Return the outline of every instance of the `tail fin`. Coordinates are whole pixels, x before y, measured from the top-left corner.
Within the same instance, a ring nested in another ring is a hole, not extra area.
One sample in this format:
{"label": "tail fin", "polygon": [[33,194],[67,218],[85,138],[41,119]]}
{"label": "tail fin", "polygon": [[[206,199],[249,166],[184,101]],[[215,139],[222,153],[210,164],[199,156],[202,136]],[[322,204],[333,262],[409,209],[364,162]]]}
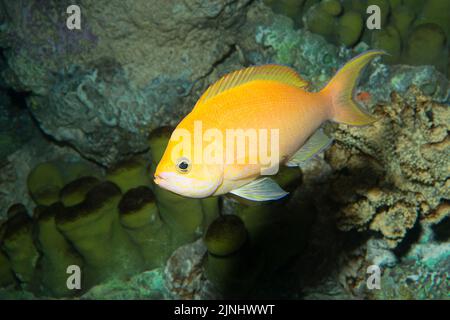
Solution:
{"label": "tail fin", "polygon": [[370,124],[378,119],[369,114],[356,103],[353,99],[353,92],[362,70],[373,58],[384,53],[383,51],[377,50],[371,50],[357,56],[348,62],[342,67],[321,92],[321,94],[327,95],[330,101],[331,114],[330,116],[332,121],[359,126]]}

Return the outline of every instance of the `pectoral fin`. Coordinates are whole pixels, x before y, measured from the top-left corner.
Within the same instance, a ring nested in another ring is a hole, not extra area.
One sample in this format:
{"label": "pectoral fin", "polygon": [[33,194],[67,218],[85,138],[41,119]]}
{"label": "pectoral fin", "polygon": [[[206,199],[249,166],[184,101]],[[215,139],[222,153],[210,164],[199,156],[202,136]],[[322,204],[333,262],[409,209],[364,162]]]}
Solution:
{"label": "pectoral fin", "polygon": [[323,133],[323,129],[318,129],[306,142],[288,161],[285,166],[291,167],[300,166],[304,163],[309,159],[313,157],[319,153],[325,151],[331,144],[333,140]]}
{"label": "pectoral fin", "polygon": [[237,189],[230,192],[238,196],[249,200],[256,201],[260,201],[277,200],[289,194],[281,188],[276,182],[269,178],[265,177],[251,182]]}

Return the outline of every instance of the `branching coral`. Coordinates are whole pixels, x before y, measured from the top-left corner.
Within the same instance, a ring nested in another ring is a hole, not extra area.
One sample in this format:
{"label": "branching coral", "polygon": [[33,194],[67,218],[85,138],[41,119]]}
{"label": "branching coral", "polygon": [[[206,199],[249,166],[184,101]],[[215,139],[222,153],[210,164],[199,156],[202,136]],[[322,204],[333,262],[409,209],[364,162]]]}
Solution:
{"label": "branching coral", "polygon": [[448,107],[434,102],[428,97],[421,94],[418,89],[411,88],[404,97],[393,94],[392,103],[379,105],[374,110],[380,120],[368,128],[353,128],[343,125],[335,126],[334,136],[337,142],[327,153],[327,159],[339,177],[332,187],[335,200],[342,204],[339,224],[341,229],[346,230],[354,229],[363,230],[368,229],[380,232],[390,247],[394,247],[403,239],[407,231],[412,228],[418,219],[432,223],[440,220],[447,214],[445,208],[450,196],[449,182],[450,170],[449,161],[450,149],[448,132],[450,128],[450,113]]}

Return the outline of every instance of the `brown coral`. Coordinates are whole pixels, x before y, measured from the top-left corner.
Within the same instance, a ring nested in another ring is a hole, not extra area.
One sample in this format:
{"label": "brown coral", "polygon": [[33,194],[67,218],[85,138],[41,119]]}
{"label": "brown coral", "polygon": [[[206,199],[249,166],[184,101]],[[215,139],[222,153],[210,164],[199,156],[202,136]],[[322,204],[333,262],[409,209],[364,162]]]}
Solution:
{"label": "brown coral", "polygon": [[340,229],[345,230],[356,229],[360,231],[369,229],[380,232],[388,245],[393,248],[404,238],[408,230],[414,226],[418,217],[426,222],[435,223],[442,220],[448,213],[448,200],[450,196],[448,178],[450,174],[450,153],[448,132],[450,128],[450,112],[447,106],[432,101],[429,97],[425,96],[416,88],[410,88],[405,95],[392,94],[392,103],[376,106],[374,112],[380,119],[374,125],[362,128],[337,125],[333,133],[336,143],[327,153],[327,160],[333,169],[337,171],[338,178],[332,184],[333,196],[336,201],[341,204],[338,224]]}

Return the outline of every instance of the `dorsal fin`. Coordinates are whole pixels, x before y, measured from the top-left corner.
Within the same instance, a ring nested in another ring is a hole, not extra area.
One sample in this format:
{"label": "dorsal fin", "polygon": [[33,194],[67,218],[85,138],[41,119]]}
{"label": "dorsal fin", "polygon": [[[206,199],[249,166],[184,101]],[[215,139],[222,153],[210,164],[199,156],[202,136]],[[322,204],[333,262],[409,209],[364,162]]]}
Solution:
{"label": "dorsal fin", "polygon": [[256,80],[272,80],[299,87],[304,87],[309,84],[299,76],[296,71],[289,67],[280,65],[270,64],[271,65],[254,66],[232,72],[225,75],[207,89],[198,101],[198,103],[202,102],[202,103],[225,91],[249,82]]}

